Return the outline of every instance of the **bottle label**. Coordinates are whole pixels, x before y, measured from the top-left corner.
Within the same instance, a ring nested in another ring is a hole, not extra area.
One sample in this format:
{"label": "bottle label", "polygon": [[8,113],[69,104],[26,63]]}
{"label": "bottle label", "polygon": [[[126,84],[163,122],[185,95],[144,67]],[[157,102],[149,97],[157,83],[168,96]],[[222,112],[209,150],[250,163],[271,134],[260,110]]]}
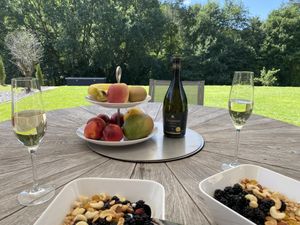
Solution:
{"label": "bottle label", "polygon": [[171,115],[165,118],[164,123],[164,132],[170,134],[180,134],[185,132],[185,129],[186,119],[181,116],[183,115],[177,115],[171,114]]}

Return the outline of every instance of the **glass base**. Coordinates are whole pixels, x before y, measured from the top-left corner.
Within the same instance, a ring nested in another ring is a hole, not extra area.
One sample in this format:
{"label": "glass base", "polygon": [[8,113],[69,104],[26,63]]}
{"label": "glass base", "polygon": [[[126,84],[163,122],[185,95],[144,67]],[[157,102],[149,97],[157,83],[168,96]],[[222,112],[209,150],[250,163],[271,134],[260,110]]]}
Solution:
{"label": "glass base", "polygon": [[223,163],[221,167],[222,170],[227,170],[233,168],[234,168],[240,165],[240,163],[238,162],[233,162],[229,163]]}
{"label": "glass base", "polygon": [[49,200],[54,196],[55,192],[55,190],[53,186],[51,185],[40,185],[42,186],[38,186],[37,191],[29,190],[25,190],[18,194],[18,200],[21,205],[28,206],[38,205],[43,203]]}

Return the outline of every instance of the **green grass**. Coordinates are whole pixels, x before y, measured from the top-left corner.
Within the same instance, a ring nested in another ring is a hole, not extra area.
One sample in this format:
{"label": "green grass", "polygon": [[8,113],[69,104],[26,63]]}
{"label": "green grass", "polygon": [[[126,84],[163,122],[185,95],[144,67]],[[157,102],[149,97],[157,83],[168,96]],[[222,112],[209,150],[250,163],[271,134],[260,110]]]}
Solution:
{"label": "green grass", "polygon": [[0,92],[3,91],[10,91],[11,90],[11,86],[10,85],[6,85],[4,86],[0,85]]}
{"label": "green grass", "polygon": [[[254,113],[286,122],[299,126],[300,126],[300,87],[255,87],[255,94]],[[87,92],[87,86],[61,86],[53,90],[45,91],[43,95],[46,111],[67,108],[75,107],[83,105],[89,105],[84,98]],[[205,96],[204,105],[214,107],[227,108],[227,104],[230,86],[213,86],[205,85]],[[4,121],[10,119],[11,108],[10,103],[4,103],[0,105],[0,121]],[[188,97],[189,103],[194,104],[196,103],[196,87],[186,87],[186,92]],[[156,89],[155,100],[158,101],[162,101],[166,90],[163,86]],[[2,87],[7,91],[11,90],[9,86]],[[1,88],[1,86],[0,91],[4,91]]]}

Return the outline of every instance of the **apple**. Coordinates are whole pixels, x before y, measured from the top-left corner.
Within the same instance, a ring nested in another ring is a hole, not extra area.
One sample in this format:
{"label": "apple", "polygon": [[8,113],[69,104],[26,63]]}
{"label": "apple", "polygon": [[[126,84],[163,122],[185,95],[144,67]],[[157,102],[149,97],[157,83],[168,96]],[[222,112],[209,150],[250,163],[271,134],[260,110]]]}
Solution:
{"label": "apple", "polygon": [[92,118],[86,125],[84,129],[84,135],[86,138],[98,140],[103,136],[103,131],[105,127],[106,124],[105,123],[101,118]]}
{"label": "apple", "polygon": [[110,121],[110,119],[108,115],[106,114],[100,114],[96,117],[103,119],[106,124],[108,124]]}
{"label": "apple", "polygon": [[106,141],[120,141],[123,137],[123,132],[120,126],[119,126],[115,124],[109,124],[104,128],[103,133],[103,140]]}
{"label": "apple", "polygon": [[116,84],[111,84],[108,89],[107,94],[107,101],[110,103],[124,103],[128,102],[129,94],[129,90],[128,86],[124,83],[114,83]]}
{"label": "apple", "polygon": [[113,114],[110,119],[110,123],[119,125],[121,127],[123,126],[124,120],[124,116],[121,112],[120,115],[120,119],[119,117],[120,124],[118,124],[118,114],[117,112]]}

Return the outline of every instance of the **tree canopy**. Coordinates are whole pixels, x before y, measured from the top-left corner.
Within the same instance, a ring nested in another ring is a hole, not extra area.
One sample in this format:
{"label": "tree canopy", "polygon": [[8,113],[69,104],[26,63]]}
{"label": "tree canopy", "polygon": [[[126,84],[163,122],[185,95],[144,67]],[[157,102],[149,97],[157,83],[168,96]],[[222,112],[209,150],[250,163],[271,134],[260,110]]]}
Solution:
{"label": "tree canopy", "polygon": [[265,22],[256,17],[251,17],[243,4],[230,0],[225,1],[223,6],[211,0],[205,5],[198,4],[186,7],[181,0],[174,1],[144,0],[113,0],[105,1],[83,0],[11,0],[9,1],[0,1],[0,54],[4,58],[8,78],[18,75],[17,68],[9,61],[11,57],[4,44],[4,38],[8,33],[18,29],[26,28],[36,34],[44,49],[44,57],[40,65],[49,84],[62,84],[67,76],[88,77],[106,77],[108,81],[114,82],[114,72],[117,65],[122,66],[124,81],[130,84],[147,84],[150,78],[161,79],[170,79],[170,57],[175,54],[183,56],[183,69],[182,78],[188,80],[205,80],[207,84],[229,84],[235,70],[252,70],[258,78],[263,67],[268,70],[275,68],[280,70],[276,75],[278,85],[300,85],[300,7],[292,4],[286,4],[271,13]]}

